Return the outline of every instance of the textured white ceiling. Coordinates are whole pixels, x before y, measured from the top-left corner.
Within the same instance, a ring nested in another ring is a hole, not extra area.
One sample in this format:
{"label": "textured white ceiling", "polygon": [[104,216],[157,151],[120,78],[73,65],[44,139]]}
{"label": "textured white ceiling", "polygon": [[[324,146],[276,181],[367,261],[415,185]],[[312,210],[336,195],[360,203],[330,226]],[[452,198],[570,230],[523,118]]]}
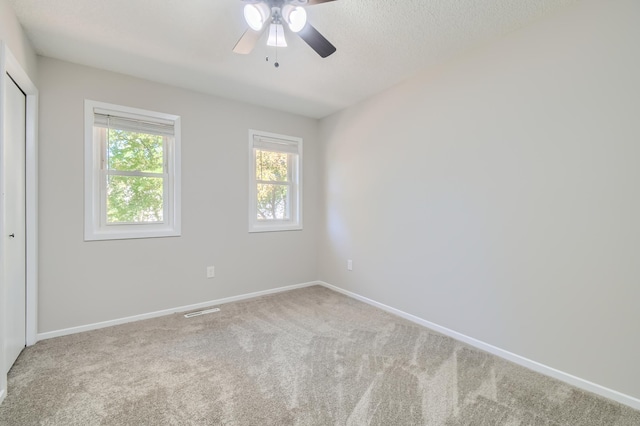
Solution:
{"label": "textured white ceiling", "polygon": [[526,25],[576,0],[341,0],[307,7],[309,21],[337,47],[337,52],[326,59],[321,58],[294,34],[286,32],[288,47],[278,49],[279,69],[273,66],[275,48],[267,48],[264,38],[250,55],[233,54],[232,49],[246,27],[242,15],[243,2],[236,0],[9,0],[38,54],[114,71],[212,94],[318,118],[356,103],[448,58]]}

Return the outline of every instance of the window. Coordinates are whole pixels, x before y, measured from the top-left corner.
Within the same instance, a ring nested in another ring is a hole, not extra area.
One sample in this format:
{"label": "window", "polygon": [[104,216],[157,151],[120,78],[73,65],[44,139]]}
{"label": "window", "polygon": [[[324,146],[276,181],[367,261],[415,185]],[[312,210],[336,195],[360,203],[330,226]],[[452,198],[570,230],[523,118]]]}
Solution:
{"label": "window", "polygon": [[249,201],[249,232],[256,232],[294,230],[302,229],[302,139],[298,138],[250,130],[249,135],[250,152]]}
{"label": "window", "polygon": [[121,239],[175,236],[180,235],[180,117],[172,115],[86,100],[85,105],[85,240]]}

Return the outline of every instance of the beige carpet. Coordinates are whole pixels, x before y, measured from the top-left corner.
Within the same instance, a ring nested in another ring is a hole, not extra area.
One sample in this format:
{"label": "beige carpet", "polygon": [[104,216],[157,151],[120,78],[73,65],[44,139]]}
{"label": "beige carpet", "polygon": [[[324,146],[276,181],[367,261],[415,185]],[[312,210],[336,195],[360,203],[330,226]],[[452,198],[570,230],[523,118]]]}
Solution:
{"label": "beige carpet", "polygon": [[527,370],[322,287],[317,286],[221,306],[221,312],[188,319],[175,315],[47,340],[25,350],[9,374],[9,395],[0,408],[0,425],[424,425],[640,425],[640,413]]}

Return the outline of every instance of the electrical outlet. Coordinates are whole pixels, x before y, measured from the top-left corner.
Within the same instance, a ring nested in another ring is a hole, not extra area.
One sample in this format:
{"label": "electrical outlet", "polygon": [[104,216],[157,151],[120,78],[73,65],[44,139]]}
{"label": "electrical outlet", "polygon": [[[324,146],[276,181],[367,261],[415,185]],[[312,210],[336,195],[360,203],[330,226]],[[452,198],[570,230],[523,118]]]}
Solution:
{"label": "electrical outlet", "polygon": [[211,278],[215,277],[215,270],[214,266],[208,266],[206,270],[207,276],[207,278]]}
{"label": "electrical outlet", "polygon": [[348,259],[347,262],[347,270],[352,271],[353,269],[353,263],[351,259]]}

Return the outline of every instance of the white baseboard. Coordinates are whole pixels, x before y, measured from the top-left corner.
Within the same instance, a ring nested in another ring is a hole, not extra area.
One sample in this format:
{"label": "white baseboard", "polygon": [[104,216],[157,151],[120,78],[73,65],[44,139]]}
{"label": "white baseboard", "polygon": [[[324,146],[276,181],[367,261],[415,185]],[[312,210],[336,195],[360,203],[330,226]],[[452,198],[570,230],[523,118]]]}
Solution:
{"label": "white baseboard", "polygon": [[318,282],[309,282],[300,284],[293,285],[235,296],[189,305],[142,314],[96,323],[95,323],[37,334],[36,341],[48,339],[77,333],[99,329],[122,324],[184,312],[201,309],[207,307],[229,303],[233,302],[296,289],[321,284]]}
{"label": "white baseboard", "polygon": [[0,389],[0,404],[2,404],[2,403],[6,397],[6,389],[2,389],[1,391]]}
{"label": "white baseboard", "polygon": [[320,285],[386,311],[462,342],[539,373],[556,379],[581,389],[620,403],[640,411],[640,399],[619,392],[591,382],[510,352],[484,342],[410,314],[341,288],[324,282],[318,282]]}
{"label": "white baseboard", "polygon": [[[320,285],[332,290],[381,309],[410,321],[502,358],[529,369],[564,382],[581,389],[621,403],[640,411],[640,399],[619,392],[591,382],[510,352],[447,328],[349,291],[322,281],[315,281],[230,297],[128,317],[38,334],[37,341],[113,326],[131,322],[200,309],[207,307],[239,301],[315,285]],[[0,402],[5,398],[6,393],[4,389],[0,393]]]}

